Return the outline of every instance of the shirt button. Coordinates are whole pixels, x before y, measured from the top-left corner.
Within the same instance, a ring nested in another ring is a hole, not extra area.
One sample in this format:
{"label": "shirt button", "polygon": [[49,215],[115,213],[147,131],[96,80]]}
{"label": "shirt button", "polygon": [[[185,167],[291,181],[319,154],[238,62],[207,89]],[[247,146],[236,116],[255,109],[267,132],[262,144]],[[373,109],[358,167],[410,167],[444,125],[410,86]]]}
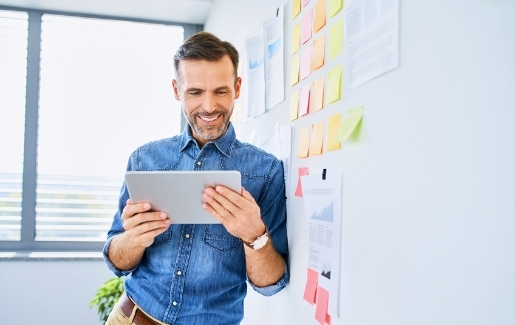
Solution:
{"label": "shirt button", "polygon": [[199,165],[203,164],[199,161],[197,163],[197,165],[201,166]]}
{"label": "shirt button", "polygon": [[177,271],[177,275],[180,275],[178,276],[182,275],[182,273],[179,269],[179,271]]}
{"label": "shirt button", "polygon": [[186,238],[190,238],[190,235],[188,234],[185,235]]}
{"label": "shirt button", "polygon": [[178,302],[174,301],[171,303],[175,306],[178,304],[176,303]]}

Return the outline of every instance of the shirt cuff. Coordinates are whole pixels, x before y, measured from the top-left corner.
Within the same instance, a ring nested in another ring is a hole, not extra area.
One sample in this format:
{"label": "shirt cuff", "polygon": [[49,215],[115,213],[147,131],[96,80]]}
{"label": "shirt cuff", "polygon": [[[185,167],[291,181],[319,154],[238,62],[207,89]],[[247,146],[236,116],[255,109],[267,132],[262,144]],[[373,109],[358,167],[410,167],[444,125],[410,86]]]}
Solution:
{"label": "shirt cuff", "polygon": [[275,284],[269,286],[263,287],[258,287],[251,282],[250,279],[247,278],[250,285],[255,291],[263,295],[264,296],[271,296],[277,293],[283,289],[286,285],[289,279],[289,274],[287,265],[285,262],[285,268],[284,273],[281,279]]}
{"label": "shirt cuff", "polygon": [[109,258],[108,253],[110,245],[114,237],[113,235],[112,237],[108,238],[103,248],[103,257],[106,264],[111,271],[118,277],[125,276],[129,275],[133,271],[136,269],[134,268],[130,270],[122,270],[117,268],[112,262]]}

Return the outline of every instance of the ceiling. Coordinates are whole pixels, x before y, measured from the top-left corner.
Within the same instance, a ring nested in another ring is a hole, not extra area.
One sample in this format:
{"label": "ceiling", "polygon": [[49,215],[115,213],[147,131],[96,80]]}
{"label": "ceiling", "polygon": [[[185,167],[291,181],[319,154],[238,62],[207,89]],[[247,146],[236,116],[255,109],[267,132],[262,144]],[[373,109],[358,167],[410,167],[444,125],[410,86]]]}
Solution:
{"label": "ceiling", "polygon": [[80,13],[92,15],[151,20],[198,24],[204,24],[214,0],[0,0],[0,6],[37,9],[42,9],[51,11],[75,13]]}

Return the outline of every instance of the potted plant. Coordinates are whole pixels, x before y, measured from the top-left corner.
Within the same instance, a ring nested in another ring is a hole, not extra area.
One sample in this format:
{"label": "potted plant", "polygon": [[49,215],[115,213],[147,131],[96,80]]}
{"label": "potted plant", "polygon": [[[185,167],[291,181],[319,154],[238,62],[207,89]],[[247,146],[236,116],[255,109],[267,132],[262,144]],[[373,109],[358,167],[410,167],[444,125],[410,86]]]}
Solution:
{"label": "potted plant", "polygon": [[108,317],[114,306],[124,292],[124,286],[123,277],[116,277],[108,280],[102,285],[98,288],[96,294],[90,303],[90,308],[96,305],[99,317],[105,323]]}

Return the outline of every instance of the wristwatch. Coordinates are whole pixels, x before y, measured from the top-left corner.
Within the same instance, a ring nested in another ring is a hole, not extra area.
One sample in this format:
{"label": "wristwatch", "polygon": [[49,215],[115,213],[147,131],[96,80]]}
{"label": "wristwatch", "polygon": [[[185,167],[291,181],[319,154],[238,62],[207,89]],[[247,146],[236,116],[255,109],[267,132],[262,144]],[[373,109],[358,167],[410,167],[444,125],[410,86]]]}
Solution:
{"label": "wristwatch", "polygon": [[242,242],[249,247],[255,250],[256,250],[260,249],[266,245],[269,239],[267,230],[264,231],[266,232],[262,235],[258,237],[257,237],[255,241],[251,243],[245,241],[241,239]]}

